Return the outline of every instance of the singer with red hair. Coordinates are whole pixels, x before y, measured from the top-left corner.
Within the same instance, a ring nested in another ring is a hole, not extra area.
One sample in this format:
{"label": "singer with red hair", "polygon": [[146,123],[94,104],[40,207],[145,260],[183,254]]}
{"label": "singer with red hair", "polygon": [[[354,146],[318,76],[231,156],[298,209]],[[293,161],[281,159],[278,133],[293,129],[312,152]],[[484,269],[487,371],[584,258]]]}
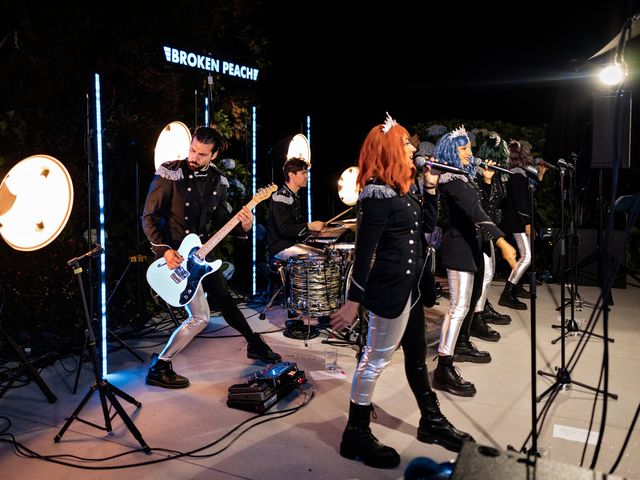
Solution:
{"label": "singer with red hair", "polygon": [[340,448],[341,455],[349,459],[360,458],[367,465],[378,468],[395,468],[401,461],[395,449],[379,443],[369,428],[374,387],[380,375],[389,363],[398,346],[402,345],[405,357],[405,374],[422,413],[416,437],[422,442],[439,444],[451,450],[459,451],[464,441],[473,440],[469,434],[457,430],[442,413],[435,393],[430,386],[426,364],[427,351],[424,314],[419,285],[423,272],[424,230],[433,230],[437,216],[437,198],[435,193],[438,177],[427,170],[424,175],[425,194],[423,200],[414,182],[415,168],[412,157],[415,147],[410,143],[408,131],[387,115],[386,121],[370,130],[363,143],[359,157],[359,175],[357,181],[360,192],[358,206],[358,223],[352,280],[345,304],[331,316],[331,325],[339,331],[352,323],[361,304],[369,313],[369,326],[366,344],[352,382],[348,423],[343,433]]}

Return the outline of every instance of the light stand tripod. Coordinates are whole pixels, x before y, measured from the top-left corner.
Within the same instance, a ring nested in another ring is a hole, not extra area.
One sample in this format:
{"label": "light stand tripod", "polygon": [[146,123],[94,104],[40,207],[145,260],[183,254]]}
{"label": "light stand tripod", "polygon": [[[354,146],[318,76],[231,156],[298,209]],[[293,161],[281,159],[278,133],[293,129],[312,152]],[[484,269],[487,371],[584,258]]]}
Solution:
{"label": "light stand tripod", "polygon": [[[560,325],[552,325],[553,328],[560,328],[561,335],[550,343],[555,344],[559,339],[561,344],[561,363],[559,367],[556,367],[556,374],[538,370],[538,374],[543,376],[556,378],[555,382],[544,391],[541,395],[535,399],[539,402],[548,394],[552,392],[556,393],[560,390],[570,390],[572,383],[597,393],[604,393],[603,391],[591,386],[572,380],[571,375],[566,365],[566,357],[565,336],[579,334],[583,332],[577,326],[575,319],[575,297],[570,299],[571,311],[571,321],[567,323],[566,318],[565,309],[568,305],[565,301],[565,278],[567,270],[566,253],[566,236],[564,208],[565,199],[564,180],[566,169],[561,168],[560,173],[561,211],[561,230],[560,234],[561,242],[560,261],[561,283],[561,292],[560,307],[556,310],[560,310]],[[573,276],[575,272],[576,257],[572,255],[573,263],[571,270]],[[575,324],[575,329],[569,329],[571,324]],[[573,226],[570,229],[570,236],[573,235]],[[607,394],[613,398],[618,398],[613,394]],[[597,335],[592,333],[586,332],[590,335]],[[572,218],[569,225],[573,224]],[[573,282],[576,278],[571,278]],[[551,398],[555,398],[554,394]]]}
{"label": "light stand tripod", "polygon": [[[86,331],[89,349],[94,370],[95,382],[54,439],[56,443],[60,441],[66,431],[75,419],[94,427],[108,432],[112,431],[111,421],[116,415],[120,416],[131,433],[138,441],[146,453],[150,453],[150,449],[144,440],[140,432],[121,405],[116,396],[118,396],[140,409],[141,403],[111,384],[105,379],[100,377],[99,361],[96,349],[96,339],[92,327],[81,275],[82,269],[78,263],[83,259],[93,255],[93,250],[68,262],[73,269],[73,273],[77,276],[86,322]],[[77,416],[96,390],[99,394],[105,425],[104,427],[82,419]],[[110,415],[107,399],[117,412],[112,416]]]}

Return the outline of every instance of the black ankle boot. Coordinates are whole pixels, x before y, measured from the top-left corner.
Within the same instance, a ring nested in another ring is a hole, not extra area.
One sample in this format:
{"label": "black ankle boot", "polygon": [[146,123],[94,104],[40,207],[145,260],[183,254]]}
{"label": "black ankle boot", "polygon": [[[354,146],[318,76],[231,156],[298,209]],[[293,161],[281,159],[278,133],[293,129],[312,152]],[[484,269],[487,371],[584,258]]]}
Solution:
{"label": "black ankle boot", "polygon": [[184,388],[188,387],[190,383],[187,378],[176,373],[173,370],[171,361],[165,361],[158,358],[157,354],[153,353],[152,360],[146,376],[146,384],[165,388],[174,389]]}
{"label": "black ankle boot", "polygon": [[247,339],[247,357],[251,359],[257,359],[267,363],[275,363],[281,361],[281,356],[273,351],[266,343],[260,334],[252,333]]}
{"label": "black ankle boot", "polygon": [[489,300],[486,300],[485,305],[483,312],[483,316],[486,323],[491,323],[499,325],[506,325],[511,323],[511,318],[509,315],[498,313],[493,307]]}
{"label": "black ankle boot", "polygon": [[522,285],[522,280],[515,286],[514,291],[514,295],[518,298],[530,299],[530,292],[525,289]]}
{"label": "black ankle boot", "polygon": [[470,341],[468,336],[459,334],[454,350],[454,361],[461,362],[483,363],[487,363],[491,362],[491,356],[489,352],[485,351],[479,351],[475,345]]}
{"label": "black ankle boot", "polygon": [[438,356],[438,365],[434,371],[432,387],[436,389],[446,391],[457,396],[471,397],[476,394],[476,389],[473,383],[467,381],[462,378],[457,370],[453,365],[453,356]]}
{"label": "black ankle boot", "polygon": [[417,397],[421,415],[417,436],[419,441],[427,443],[440,445],[450,450],[457,452],[461,450],[464,441],[468,441],[475,442],[472,436],[455,428],[441,412],[438,400],[434,391],[428,391]]}
{"label": "black ankle boot", "polygon": [[501,337],[499,332],[496,331],[489,326],[484,319],[482,312],[475,312],[473,316],[472,322],[470,328],[470,335],[487,341],[495,342],[499,341]]}
{"label": "black ankle boot", "polygon": [[399,454],[392,448],[384,445],[378,441],[371,431],[369,424],[372,405],[360,405],[350,402],[349,417],[348,423],[343,433],[340,448],[340,455],[349,459],[354,459],[359,458],[367,465],[376,468],[394,468],[398,466],[401,460]]}
{"label": "black ankle boot", "polygon": [[499,305],[518,310],[527,310],[527,305],[519,300],[514,293],[516,286],[508,281],[507,281],[498,303]]}

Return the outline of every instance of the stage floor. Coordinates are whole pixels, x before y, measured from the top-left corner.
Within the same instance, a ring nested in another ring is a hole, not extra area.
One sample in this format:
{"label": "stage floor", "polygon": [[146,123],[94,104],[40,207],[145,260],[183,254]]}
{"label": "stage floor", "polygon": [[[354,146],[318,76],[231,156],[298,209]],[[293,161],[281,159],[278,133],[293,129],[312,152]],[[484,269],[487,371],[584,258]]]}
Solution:
{"label": "stage floor", "polygon": [[[174,360],[175,370],[191,379],[191,387],[177,391],[148,386],[143,382],[151,353],[159,351],[167,336],[154,333],[129,345],[146,360],[142,364],[123,348],[109,355],[109,381],[143,405],[138,409],[122,399],[121,403],[153,453],[127,453],[141,446],[118,415],[114,418],[112,434],[75,420],[57,444],[53,440],[90,388],[94,379],[90,364],[84,362],[77,394],[71,395],[75,374],[66,360],[45,368],[40,374],[59,400],[50,405],[35,383],[8,391],[0,401],[0,415],[11,421],[0,420],[0,428],[37,454],[53,456],[56,461],[74,463],[77,468],[21,457],[9,443],[0,442],[0,470],[2,478],[89,479],[368,479],[398,479],[415,457],[429,457],[438,462],[453,460],[457,455],[437,446],[420,443],[415,438],[419,412],[404,375],[402,349],[398,350],[379,380],[374,396],[377,418],[372,424],[373,433],[384,443],[396,448],[403,460],[395,470],[377,470],[338,455],[340,437],[346,423],[351,380],[356,364],[354,345],[337,346],[339,368],[332,373],[324,369],[325,332],[309,341],[287,338],[282,332],[286,315],[282,308],[273,308],[262,321],[254,308],[240,305],[251,324],[283,358],[305,372],[308,383],[276,403],[264,417],[226,406],[228,386],[242,382],[265,366],[246,357],[246,342],[219,317],[212,317],[209,329]],[[512,315],[512,325],[494,326],[503,336],[497,344],[476,339],[476,346],[490,352],[494,360],[488,364],[457,363],[464,378],[475,383],[478,393],[471,399],[438,392],[442,410],[455,426],[472,434],[478,443],[505,450],[508,444],[520,449],[531,431],[531,312],[510,310],[496,305],[503,283],[493,282],[489,298],[499,311]],[[607,403],[605,436],[595,470],[608,472],[617,458],[640,399],[640,359],[639,288],[630,285],[625,289],[613,289],[614,305],[609,314],[609,333],[616,343],[609,343],[609,391],[620,397]],[[561,391],[550,405],[537,442],[546,460],[579,466],[595,396],[591,391],[575,384],[571,390]],[[560,333],[550,325],[558,323],[559,285],[538,286],[536,355],[537,369],[552,373],[561,361],[560,343],[550,344]],[[574,353],[581,337],[571,336],[566,340],[566,358],[574,381],[593,386],[598,384],[604,341],[592,336],[576,363]],[[625,453],[615,473],[621,477],[640,478],[640,425],[636,424]],[[428,339],[436,338],[448,301],[442,297],[438,306],[428,310]],[[79,416],[101,426],[106,425],[96,393]],[[583,300],[595,303],[599,291],[593,287],[578,288]],[[537,394],[541,394],[554,380],[536,374]],[[599,431],[603,401],[599,395],[592,431]],[[587,307],[575,314],[581,326],[594,311]],[[594,452],[594,445],[588,445],[583,466],[589,468]],[[435,367],[435,348],[430,346],[428,362],[430,373]],[[593,332],[603,334],[601,316]],[[285,417],[283,411],[304,406]],[[95,459],[81,462],[70,455]],[[182,452],[190,455],[163,461]],[[548,395],[537,407],[541,412]]]}

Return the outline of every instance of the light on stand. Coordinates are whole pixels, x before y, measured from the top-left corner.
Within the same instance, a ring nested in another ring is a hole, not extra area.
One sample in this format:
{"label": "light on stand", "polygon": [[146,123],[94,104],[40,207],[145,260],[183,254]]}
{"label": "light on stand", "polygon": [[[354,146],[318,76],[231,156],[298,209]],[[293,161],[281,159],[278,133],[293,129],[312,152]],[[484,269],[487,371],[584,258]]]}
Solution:
{"label": "light on stand", "polygon": [[33,251],[45,247],[57,237],[68,221],[73,203],[73,185],[68,171],[56,158],[46,155],[35,155],[18,162],[8,173],[0,186],[0,233],[6,242],[13,248],[20,251]]}
{"label": "light on stand", "polygon": [[165,162],[175,160],[187,159],[191,142],[191,134],[187,126],[183,123],[178,121],[174,121],[165,126],[158,138],[155,149],[154,158],[154,162],[156,169]]}
{"label": "light on stand", "polygon": [[338,196],[343,203],[348,206],[354,206],[358,199],[358,194],[356,182],[359,172],[359,168],[355,166],[352,166],[343,171],[338,181]]}

